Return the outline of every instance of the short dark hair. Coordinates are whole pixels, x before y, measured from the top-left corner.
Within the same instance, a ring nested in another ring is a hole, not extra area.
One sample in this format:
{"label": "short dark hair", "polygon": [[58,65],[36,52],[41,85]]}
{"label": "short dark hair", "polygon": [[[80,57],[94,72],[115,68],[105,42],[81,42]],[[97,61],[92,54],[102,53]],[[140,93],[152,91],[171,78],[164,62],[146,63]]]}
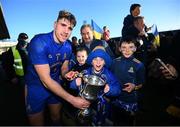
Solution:
{"label": "short dark hair", "polygon": [[103,30],[108,27],[106,25],[105,27],[104,25]]}
{"label": "short dark hair", "polygon": [[78,37],[74,36],[70,39],[73,41],[73,40],[77,40],[77,38]]}
{"label": "short dark hair", "polygon": [[57,20],[58,21],[60,19],[64,18],[70,21],[70,23],[74,25],[75,28],[76,24],[76,20],[75,16],[71,13],[65,10],[61,10],[60,12],[59,10],[59,14]]}
{"label": "short dark hair", "polygon": [[137,7],[141,7],[141,5],[139,4],[132,4],[130,8],[130,13]]}
{"label": "short dark hair", "polygon": [[28,35],[25,33],[20,33],[18,36],[18,42],[20,40],[24,40],[28,39]]}
{"label": "short dark hair", "polygon": [[136,43],[136,38],[135,38],[132,36],[124,36],[126,37],[122,37],[119,44],[119,48],[122,44],[123,42],[124,44],[124,42],[129,44],[130,43],[134,43],[136,47],[137,45],[136,46],[137,41]]}
{"label": "short dark hair", "polygon": [[88,51],[86,47],[82,46],[77,46],[76,50],[76,54],[77,56],[77,52],[82,51],[86,51],[86,52],[88,56]]}

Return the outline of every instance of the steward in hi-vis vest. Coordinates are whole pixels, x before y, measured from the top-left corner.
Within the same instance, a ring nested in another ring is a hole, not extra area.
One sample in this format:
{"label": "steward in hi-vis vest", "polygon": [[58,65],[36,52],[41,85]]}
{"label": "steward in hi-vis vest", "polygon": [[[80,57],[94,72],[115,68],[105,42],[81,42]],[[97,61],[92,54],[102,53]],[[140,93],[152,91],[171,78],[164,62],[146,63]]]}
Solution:
{"label": "steward in hi-vis vest", "polygon": [[12,47],[12,50],[14,58],[14,62],[13,67],[14,65],[15,72],[17,76],[24,76],[23,65],[22,64],[22,60],[18,50],[17,51],[16,47]]}

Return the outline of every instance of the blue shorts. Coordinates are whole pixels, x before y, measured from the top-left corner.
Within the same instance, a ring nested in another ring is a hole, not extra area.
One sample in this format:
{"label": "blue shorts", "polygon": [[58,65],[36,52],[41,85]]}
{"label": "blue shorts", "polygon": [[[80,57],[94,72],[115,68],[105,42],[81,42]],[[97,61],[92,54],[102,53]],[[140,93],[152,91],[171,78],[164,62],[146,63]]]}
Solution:
{"label": "blue shorts", "polygon": [[26,110],[27,114],[35,114],[43,111],[45,106],[48,104],[61,104],[62,101],[60,97],[57,96],[51,92],[46,88],[42,85],[43,86],[36,85],[38,86],[34,85],[27,85],[27,89],[26,104]]}

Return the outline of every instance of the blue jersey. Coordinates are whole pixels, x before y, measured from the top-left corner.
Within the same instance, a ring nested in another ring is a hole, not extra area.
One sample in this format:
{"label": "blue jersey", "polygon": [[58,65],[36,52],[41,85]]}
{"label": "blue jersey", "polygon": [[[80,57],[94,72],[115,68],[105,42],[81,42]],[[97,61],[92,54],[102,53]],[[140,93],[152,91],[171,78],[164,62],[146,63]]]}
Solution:
{"label": "blue jersey", "polygon": [[65,60],[69,60],[71,55],[72,51],[70,43],[66,41],[61,44],[55,42],[53,36],[53,32],[49,32],[51,33],[37,35],[33,38],[28,46],[28,63],[27,72],[25,76],[25,81],[27,85],[26,107],[26,109],[28,114],[32,114],[40,112],[44,109],[46,103],[47,104],[58,104],[61,102],[60,98],[55,95],[47,89],[45,88],[40,79],[34,67],[34,65],[39,65],[48,64],[50,69],[50,77],[61,84],[60,74],[61,68],[62,65]]}
{"label": "blue jersey", "polygon": [[[143,63],[142,63],[138,60],[132,56],[129,58],[122,57],[116,58],[113,62],[112,67],[112,71],[115,75],[118,80],[123,84],[128,83],[132,83],[136,85],[143,84],[145,80],[145,69]],[[136,91],[132,91],[131,93],[125,92],[127,91],[122,91],[118,99],[124,102],[129,103],[133,103],[137,102],[137,95]]]}
{"label": "blue jersey", "polygon": [[51,32],[46,34],[41,34],[37,35],[33,38],[28,46],[28,50],[29,54],[28,53],[29,59],[28,67],[27,69],[27,73],[25,77],[27,86],[28,85],[42,85],[37,73],[35,70],[34,65],[38,65],[49,64],[50,70],[50,77],[58,82],[60,81],[60,73],[61,67],[63,63],[65,60],[69,60],[72,52],[71,44],[67,41],[66,41],[61,44],[55,42],[53,38],[53,32]]}

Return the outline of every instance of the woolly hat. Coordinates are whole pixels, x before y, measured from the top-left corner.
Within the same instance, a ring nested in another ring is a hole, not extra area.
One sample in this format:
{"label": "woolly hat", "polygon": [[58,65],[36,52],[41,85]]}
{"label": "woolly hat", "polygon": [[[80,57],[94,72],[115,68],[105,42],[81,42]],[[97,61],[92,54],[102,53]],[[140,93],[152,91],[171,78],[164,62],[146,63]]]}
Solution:
{"label": "woolly hat", "polygon": [[99,57],[103,59],[104,59],[105,63],[106,68],[107,67],[110,67],[111,63],[112,65],[112,60],[108,53],[106,53],[106,51],[100,48],[99,48],[97,49],[96,49],[89,54],[87,60],[87,62],[90,66],[92,64],[92,60],[95,58]]}

